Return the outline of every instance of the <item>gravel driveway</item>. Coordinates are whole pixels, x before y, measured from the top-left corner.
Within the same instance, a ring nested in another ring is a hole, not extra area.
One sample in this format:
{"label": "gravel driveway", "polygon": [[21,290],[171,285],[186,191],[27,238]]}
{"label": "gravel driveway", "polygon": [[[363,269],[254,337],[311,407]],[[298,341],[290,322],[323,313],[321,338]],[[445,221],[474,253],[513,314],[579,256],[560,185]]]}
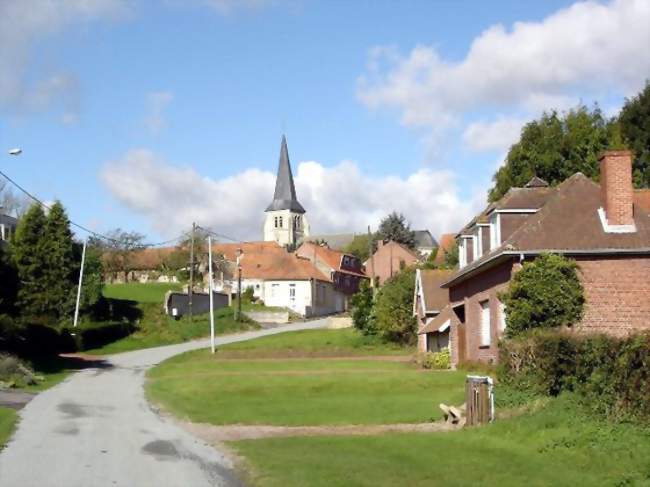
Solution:
{"label": "gravel driveway", "polygon": [[[229,486],[240,485],[232,472],[232,465],[226,456],[154,412],[145,399],[143,387],[145,371],[163,360],[186,351],[208,347],[208,339],[149,349],[108,356],[104,364],[77,372],[60,384],[36,396],[20,413],[19,427],[6,449],[0,453],[0,485],[9,487],[36,486],[88,487],[93,486]],[[325,327],[328,320],[324,319],[217,338],[217,344],[230,343],[288,331]]]}

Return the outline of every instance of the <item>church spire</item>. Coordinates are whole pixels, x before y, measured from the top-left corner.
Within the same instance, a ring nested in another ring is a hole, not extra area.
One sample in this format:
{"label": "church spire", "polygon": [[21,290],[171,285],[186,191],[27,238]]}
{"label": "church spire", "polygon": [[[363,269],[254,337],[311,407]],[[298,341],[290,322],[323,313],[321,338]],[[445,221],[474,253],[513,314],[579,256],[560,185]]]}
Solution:
{"label": "church spire", "polygon": [[305,213],[304,209],[297,199],[296,192],[287,149],[286,137],[283,134],[282,138],[279,163],[275,188],[274,198],[270,205],[267,207],[266,211],[289,210],[296,213]]}

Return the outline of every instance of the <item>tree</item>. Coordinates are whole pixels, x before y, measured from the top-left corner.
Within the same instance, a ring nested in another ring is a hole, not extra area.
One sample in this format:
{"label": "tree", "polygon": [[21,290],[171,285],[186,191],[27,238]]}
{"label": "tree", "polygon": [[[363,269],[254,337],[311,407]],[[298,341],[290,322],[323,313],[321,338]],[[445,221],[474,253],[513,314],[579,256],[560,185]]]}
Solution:
{"label": "tree", "polygon": [[361,262],[365,262],[370,256],[370,248],[372,248],[373,252],[376,250],[376,239],[374,235],[363,234],[359,234],[354,236],[353,240],[343,249],[344,252],[353,255],[358,258]]}
{"label": "tree", "polygon": [[493,177],[494,185],[489,192],[489,200],[493,202],[499,199],[512,187],[523,187],[533,176],[538,176],[552,185],[557,185],[575,173],[580,172],[597,181],[599,177],[598,157],[607,148],[617,148],[617,130],[615,124],[604,116],[598,106],[591,109],[581,105],[560,116],[557,111],[545,112],[540,119],[528,123],[522,130],[520,140],[511,147],[507,155],[505,163]]}
{"label": "tree", "polygon": [[4,214],[19,218],[22,217],[29,207],[30,205],[30,201],[27,196],[16,195],[8,185],[7,181],[0,181],[0,208]]}
{"label": "tree", "polygon": [[633,177],[634,183],[637,188],[643,188],[650,187],[650,82],[647,81],[644,89],[635,97],[631,99],[627,99],[620,113],[618,120],[621,135],[624,143],[634,153],[633,172]]}
{"label": "tree", "polygon": [[104,246],[106,252],[104,256],[104,264],[106,272],[110,273],[116,276],[119,272],[123,272],[125,276],[125,281],[128,280],[128,273],[132,270],[133,256],[133,252],[144,248],[143,243],[145,236],[137,232],[128,232],[118,228],[108,232],[109,239],[105,241]]}
{"label": "tree", "polygon": [[454,269],[458,267],[459,261],[459,253],[458,242],[454,241],[453,245],[446,251],[444,258],[444,267],[448,269]]}
{"label": "tree", "polygon": [[528,329],[535,328],[552,328],[562,326],[570,326],[581,320],[585,303],[583,287],[578,276],[578,267],[575,261],[556,254],[542,254],[533,261],[524,263],[522,269],[514,275],[507,291],[503,293],[500,297],[505,306],[507,327],[506,331],[507,337],[512,337]]}
{"label": "tree", "polygon": [[373,308],[374,303],[373,290],[370,286],[369,281],[364,279],[361,284],[358,292],[351,297],[351,310],[352,320],[355,328],[365,335],[375,334],[377,330],[375,324]]}
{"label": "tree", "polygon": [[42,207],[38,204],[33,204],[19,222],[17,228],[12,245],[12,249],[19,280],[19,285],[17,301],[21,314],[28,317],[41,317],[47,315],[47,290],[44,279],[44,274],[48,264],[46,257],[44,234],[45,234],[46,218]]}
{"label": "tree", "polygon": [[19,284],[17,270],[11,257],[8,250],[8,246],[4,246],[0,245],[0,315],[7,314],[14,315],[16,310],[15,308],[17,297]]}
{"label": "tree", "polygon": [[416,249],[415,232],[411,230],[410,226],[403,214],[395,212],[392,212],[380,222],[379,228],[376,234],[377,240],[381,240],[384,242],[393,241],[404,245],[413,250]]}
{"label": "tree", "polygon": [[[103,248],[96,245],[89,239],[87,246],[81,295],[81,301],[80,306],[82,310],[87,311],[91,310],[101,299],[103,295],[103,261],[102,263]],[[81,262],[82,244],[75,243],[75,257],[78,262]]]}
{"label": "tree", "polygon": [[417,329],[416,321],[413,315],[413,299],[415,284],[415,269],[408,268],[387,280],[377,295],[374,308],[376,319],[376,326],[379,333],[388,340],[404,344],[414,344],[417,337],[416,333]]}
{"label": "tree", "polygon": [[60,319],[66,316],[71,316],[74,306],[80,263],[80,258],[75,258],[74,243],[69,220],[61,203],[57,201],[51,207],[47,217],[43,238],[44,259],[46,264],[43,274],[43,280],[45,287],[45,312]]}

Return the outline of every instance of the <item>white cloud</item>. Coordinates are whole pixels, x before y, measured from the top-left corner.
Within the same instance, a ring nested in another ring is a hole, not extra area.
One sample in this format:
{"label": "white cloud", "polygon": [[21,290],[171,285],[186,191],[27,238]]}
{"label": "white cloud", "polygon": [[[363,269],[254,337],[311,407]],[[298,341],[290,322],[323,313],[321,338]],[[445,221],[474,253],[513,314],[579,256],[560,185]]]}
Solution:
{"label": "white cloud", "polygon": [[166,107],[173,99],[173,94],[170,92],[161,92],[152,92],[147,94],[148,115],[145,120],[145,124],[152,134],[158,134],[166,125],[166,120],[164,116],[164,111]]}
{"label": "white cloud", "polygon": [[[220,179],[205,178],[192,169],[173,166],[147,150],[132,150],[119,160],[107,163],[101,173],[101,178],[109,190],[123,205],[146,218],[157,232],[172,237],[188,228],[192,221],[211,227],[223,234],[250,240],[261,240],[264,208],[271,202],[275,180],[275,173],[251,169]],[[314,161],[298,163],[295,180],[299,200],[306,209],[314,233],[362,231],[370,224],[375,228],[383,216],[394,210],[404,213],[415,228],[429,228],[435,235],[459,229],[483,204],[485,192],[479,190],[469,203],[460,198],[453,173],[423,168],[405,178],[396,176],[372,177],[365,175],[354,162],[344,161],[330,168]]]}
{"label": "white cloud", "polygon": [[60,111],[63,123],[70,123],[76,120],[78,109],[78,83],[75,75],[63,69],[55,69],[38,77],[30,76],[31,53],[36,43],[61,31],[72,24],[92,21],[103,18],[117,18],[127,11],[126,0],[68,0],[64,1],[52,0],[2,0],[0,6],[0,109],[7,109],[19,113],[45,109],[55,104]]}
{"label": "white cloud", "polygon": [[463,140],[472,151],[480,152],[494,150],[506,150],[518,139],[521,129],[526,121],[518,118],[500,117],[490,123],[481,121],[472,123],[467,126],[463,134]]}
{"label": "white cloud", "polygon": [[[477,112],[493,111],[518,117],[536,115],[543,109],[563,109],[576,104],[581,99],[588,101],[612,94],[619,96],[633,94],[641,88],[650,70],[650,33],[650,3],[646,0],[614,0],[608,3],[581,2],[559,11],[539,22],[517,22],[508,30],[502,25],[494,25],[475,38],[465,58],[457,62],[443,59],[435,47],[418,45],[405,57],[393,48],[373,48],[369,54],[367,73],[358,79],[358,98],[370,108],[390,107],[399,110],[403,125],[428,129],[434,140],[451,127],[458,125]],[[474,126],[472,136],[477,138],[479,128],[494,129],[488,122]]]}

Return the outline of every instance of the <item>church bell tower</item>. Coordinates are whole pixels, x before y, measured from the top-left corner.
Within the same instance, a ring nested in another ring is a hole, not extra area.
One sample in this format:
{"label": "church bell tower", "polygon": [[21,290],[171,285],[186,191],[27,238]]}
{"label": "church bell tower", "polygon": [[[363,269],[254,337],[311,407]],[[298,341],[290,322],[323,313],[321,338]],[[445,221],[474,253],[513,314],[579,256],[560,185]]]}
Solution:
{"label": "church bell tower", "polygon": [[303,238],[309,236],[309,226],[306,216],[306,211],[298,201],[288,154],[286,139],[283,134],[281,144],[280,155],[273,201],[265,210],[264,241],[274,241],[283,246],[298,244]]}

